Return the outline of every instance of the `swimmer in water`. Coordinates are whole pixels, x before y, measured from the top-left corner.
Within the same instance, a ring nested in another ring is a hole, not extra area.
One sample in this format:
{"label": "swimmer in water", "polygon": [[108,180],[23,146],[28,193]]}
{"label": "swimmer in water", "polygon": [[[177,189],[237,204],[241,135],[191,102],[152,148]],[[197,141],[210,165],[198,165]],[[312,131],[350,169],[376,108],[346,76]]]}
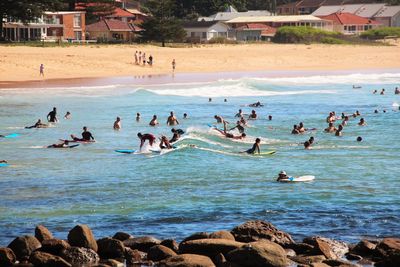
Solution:
{"label": "swimmer in water", "polygon": [[348,124],[349,118],[348,116],[345,116],[341,124],[342,126],[346,126]]}
{"label": "swimmer in water", "polygon": [[46,128],[50,126],[46,124],[43,124],[41,120],[41,119],[38,119],[38,120],[35,124],[31,126],[25,127],[25,129],[40,128]]}
{"label": "swimmer in water", "polygon": [[120,117],[117,117],[115,123],[114,121],[113,129],[116,130],[120,130],[121,128],[121,121]]}
{"label": "swimmer in water", "polygon": [[235,126],[229,130],[229,131],[233,130],[237,128],[240,133],[244,133],[245,130],[243,126],[242,126],[240,121],[237,121],[236,126]]}
{"label": "swimmer in water", "polygon": [[187,113],[184,113],[183,115],[183,119],[188,119],[188,117]]}
{"label": "swimmer in water", "polygon": [[141,118],[141,114],[139,113],[137,113],[136,116],[136,122],[139,122]]}
{"label": "swimmer in water", "polygon": [[306,130],[304,127],[303,123],[301,122],[300,121],[298,128],[296,129],[300,132],[298,133],[304,133]]}
{"label": "swimmer in water", "polygon": [[152,134],[143,134],[139,132],[137,135],[139,138],[141,142],[140,145],[140,150],[141,150],[147,139],[149,142],[150,146],[153,146],[154,142],[156,139],[156,137]]}
{"label": "swimmer in water", "polygon": [[55,108],[54,106],[52,111],[48,113],[47,118],[48,122],[52,122],[53,123],[58,122],[57,115],[57,111],[56,106]]}
{"label": "swimmer in water", "polygon": [[365,118],[361,118],[358,124],[360,126],[366,126],[367,125],[364,119]]}
{"label": "swimmer in water", "polygon": [[311,143],[309,141],[305,141],[307,142],[304,142],[304,149],[309,150],[311,149]]}
{"label": "swimmer in water", "polygon": [[160,146],[159,144],[160,149],[172,149],[172,147],[166,136],[162,136],[161,139]]}
{"label": "swimmer in water", "polygon": [[69,142],[70,141],[66,140],[62,143],[58,144],[53,144],[46,147],[48,148],[68,148],[69,146]]}
{"label": "swimmer in water", "polygon": [[82,138],[77,138],[75,135],[71,134],[71,138],[75,141],[95,141],[95,140],[92,134],[90,133],[92,132],[89,132],[87,127],[85,126],[83,127]]}
{"label": "swimmer in water", "polygon": [[358,141],[356,142],[361,142],[363,140],[361,136],[360,136],[359,137],[358,136],[356,140]]}
{"label": "swimmer in water", "polygon": [[298,132],[298,127],[299,126],[295,125],[294,124],[293,129],[291,133],[292,134],[300,134],[299,130]]}
{"label": "swimmer in water", "polygon": [[170,115],[167,120],[167,125],[171,126],[178,125],[179,123],[179,122],[176,117],[175,117],[173,112],[171,110]]}
{"label": "swimmer in water", "polygon": [[184,132],[182,129],[178,129],[172,128],[171,131],[173,133],[173,137],[168,141],[171,143],[175,142],[179,140],[182,134],[183,136]]}
{"label": "swimmer in water", "polygon": [[227,132],[226,123],[225,121],[224,123],[224,129],[222,132],[220,129],[214,128],[215,130],[219,132],[227,138],[236,139],[240,140],[245,138],[246,136],[246,134],[244,133],[240,134],[242,135],[236,136],[232,134]]}
{"label": "swimmer in water", "polygon": [[247,119],[252,119],[253,120],[257,119],[257,115],[255,110],[252,110],[250,116],[249,114],[249,118]]}
{"label": "swimmer in water", "polygon": [[216,119],[217,123],[228,123],[229,125],[229,122],[226,122],[223,118],[222,116],[216,115],[213,117]]}
{"label": "swimmer in water", "polygon": [[375,90],[374,89],[373,94],[377,94],[377,90]]}
{"label": "swimmer in water", "polygon": [[242,109],[239,109],[237,115],[236,113],[235,117],[239,117],[239,118],[243,116],[243,114]]}
{"label": "swimmer in water", "polygon": [[264,105],[259,102],[255,102],[257,103],[250,104],[247,106],[252,107],[263,107]]}
{"label": "swimmer in water", "polygon": [[71,114],[69,111],[67,111],[65,117],[64,115],[64,119],[70,119],[72,115]]}
{"label": "swimmer in water", "polygon": [[285,171],[281,171],[278,175],[277,181],[284,180],[288,179],[289,178],[286,173]]}
{"label": "swimmer in water", "polygon": [[340,136],[338,137],[342,136],[342,134],[343,126],[341,125],[339,125],[338,128],[335,133],[335,136]]}
{"label": "swimmer in water", "polygon": [[268,117],[269,122],[270,121],[272,120],[272,116],[270,114]]}
{"label": "swimmer in water", "polygon": [[159,124],[157,120],[157,115],[153,115],[153,117],[149,124],[151,126],[155,126]]}
{"label": "swimmer in water", "polygon": [[385,89],[383,88],[380,93],[380,95],[384,95],[385,93]]}
{"label": "swimmer in water", "polygon": [[257,150],[258,154],[260,154],[260,146],[261,140],[260,138],[256,138],[255,142],[252,147],[252,148],[245,151],[248,154],[255,154]]}

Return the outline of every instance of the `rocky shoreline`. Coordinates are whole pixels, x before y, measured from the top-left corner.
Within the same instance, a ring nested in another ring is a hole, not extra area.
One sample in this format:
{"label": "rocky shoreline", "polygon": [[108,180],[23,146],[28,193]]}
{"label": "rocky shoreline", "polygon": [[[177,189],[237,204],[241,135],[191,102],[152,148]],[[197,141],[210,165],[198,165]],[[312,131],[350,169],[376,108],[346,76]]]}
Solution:
{"label": "rocky shoreline", "polygon": [[387,238],[377,241],[362,240],[357,244],[350,244],[318,236],[305,238],[302,242],[295,242],[289,234],[282,231],[265,221],[249,221],[234,228],[230,231],[219,231],[211,233],[201,232],[189,236],[179,243],[172,239],[160,240],[150,236],[134,237],[128,233],[118,232],[112,237],[106,237],[96,240],[90,228],[86,225],[78,225],[70,230],[66,240],[56,239],[45,226],[40,225],[35,228],[35,234],[17,237],[6,247],[0,248],[0,267],[12,266],[29,267],[57,267],[110,266],[114,267],[127,266],[193,267],[269,267],[303,266],[320,267],[339,266],[343,267],[362,266],[393,267],[400,266],[400,238]]}

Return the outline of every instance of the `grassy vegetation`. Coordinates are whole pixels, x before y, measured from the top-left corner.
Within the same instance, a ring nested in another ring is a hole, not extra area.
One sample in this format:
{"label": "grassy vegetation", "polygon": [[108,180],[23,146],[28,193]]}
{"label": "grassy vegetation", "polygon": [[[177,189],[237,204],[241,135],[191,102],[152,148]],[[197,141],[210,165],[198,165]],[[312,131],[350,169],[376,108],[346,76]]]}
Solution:
{"label": "grassy vegetation", "polygon": [[376,40],[383,39],[388,36],[393,36],[400,37],[400,27],[383,27],[381,28],[371,29],[361,34],[360,37],[366,39],[372,40]]}
{"label": "grassy vegetation", "polygon": [[339,33],[335,32],[326,31],[310,27],[299,27],[286,26],[278,28],[278,29],[273,39],[273,42],[280,43],[310,43],[321,42],[321,40],[328,40],[325,38],[331,38],[331,41],[336,37],[340,35]]}

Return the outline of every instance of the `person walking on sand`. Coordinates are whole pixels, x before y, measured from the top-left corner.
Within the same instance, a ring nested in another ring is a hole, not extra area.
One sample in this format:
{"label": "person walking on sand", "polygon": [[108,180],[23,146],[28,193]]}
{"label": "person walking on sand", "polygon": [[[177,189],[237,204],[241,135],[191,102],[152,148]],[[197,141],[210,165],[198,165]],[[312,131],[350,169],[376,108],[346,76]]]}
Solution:
{"label": "person walking on sand", "polygon": [[151,54],[149,57],[148,64],[151,68],[153,64],[153,58]]}
{"label": "person walking on sand", "polygon": [[41,64],[40,67],[40,76],[43,76],[44,78],[44,64]]}
{"label": "person walking on sand", "polygon": [[142,53],[143,52],[139,51],[138,58],[138,64],[139,66],[142,60]]}
{"label": "person walking on sand", "polygon": [[143,66],[147,65],[146,64],[146,55],[144,52],[142,56]]}
{"label": "person walking on sand", "polygon": [[120,117],[117,117],[115,123],[114,121],[113,129],[116,130],[120,130],[121,128],[121,121]]}
{"label": "person walking on sand", "polygon": [[138,65],[138,51],[135,51],[134,57],[135,61],[135,65]]}
{"label": "person walking on sand", "polygon": [[174,60],[173,58],[172,64],[172,68],[173,72],[175,72],[176,64],[175,58]]}

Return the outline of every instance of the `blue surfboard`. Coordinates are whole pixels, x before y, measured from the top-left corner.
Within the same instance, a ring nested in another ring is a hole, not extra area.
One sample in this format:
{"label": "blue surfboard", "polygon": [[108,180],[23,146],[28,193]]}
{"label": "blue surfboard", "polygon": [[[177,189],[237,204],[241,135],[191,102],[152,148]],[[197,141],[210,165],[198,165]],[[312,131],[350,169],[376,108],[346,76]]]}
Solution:
{"label": "blue surfboard", "polygon": [[137,151],[135,150],[125,149],[121,149],[119,150],[115,150],[115,152],[120,153],[127,154],[131,154]]}
{"label": "blue surfboard", "polygon": [[21,135],[17,133],[14,133],[4,136],[6,138],[16,138],[20,136]]}
{"label": "blue surfboard", "polygon": [[9,165],[10,164],[4,163],[0,163],[0,167],[8,167]]}

